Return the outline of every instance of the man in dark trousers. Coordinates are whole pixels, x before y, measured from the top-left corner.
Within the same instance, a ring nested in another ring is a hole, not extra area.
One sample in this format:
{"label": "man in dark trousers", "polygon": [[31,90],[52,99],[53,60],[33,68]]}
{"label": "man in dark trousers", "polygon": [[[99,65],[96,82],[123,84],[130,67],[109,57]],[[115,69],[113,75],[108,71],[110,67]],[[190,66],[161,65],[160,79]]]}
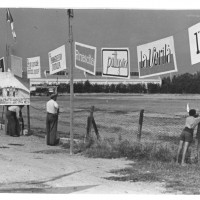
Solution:
{"label": "man in dark trousers", "polygon": [[58,121],[59,107],[56,101],[57,99],[57,94],[53,94],[50,96],[50,100],[46,103],[46,109],[47,113],[46,120],[46,144],[49,145],[57,145],[59,141],[59,139],[57,137],[57,127]]}

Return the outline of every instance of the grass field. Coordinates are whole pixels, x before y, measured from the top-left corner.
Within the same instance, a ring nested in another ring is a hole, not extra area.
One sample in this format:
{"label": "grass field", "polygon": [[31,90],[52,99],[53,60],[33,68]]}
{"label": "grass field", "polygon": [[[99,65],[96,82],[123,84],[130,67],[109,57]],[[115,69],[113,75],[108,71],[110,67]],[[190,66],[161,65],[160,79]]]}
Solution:
{"label": "grass field", "polygon": [[[200,110],[200,95],[147,95],[149,94],[141,95],[137,94],[129,95],[105,94],[83,94],[85,95],[75,94],[74,101],[74,138],[83,138],[86,132],[86,124],[90,109],[91,106],[95,106],[94,116],[101,138],[112,138],[117,141],[119,138],[133,142],[137,141],[139,114],[140,110],[144,108],[144,117],[141,142],[147,142],[159,145],[163,145],[172,146],[175,154],[179,140],[179,136],[185,122],[185,117],[187,116],[186,107],[187,103],[193,108]],[[114,171],[112,172],[120,175],[117,179],[117,175],[109,178],[113,180],[130,181],[165,181],[167,189],[187,194],[200,194],[200,191],[198,185],[200,184],[199,171],[199,164],[192,164],[184,168],[178,166],[173,163],[151,162],[152,161],[144,162],[143,161],[137,163],[129,168],[118,171]],[[33,134],[41,137],[45,137],[45,117],[46,119],[45,105],[49,98],[44,96],[31,97],[30,115],[31,127]],[[60,107],[61,114],[60,112],[59,118],[58,131],[61,137],[69,137],[70,123],[70,98],[69,94],[64,96],[59,96],[57,101]],[[23,115],[26,124],[27,122],[27,114],[26,108],[23,108]],[[148,170],[147,174],[143,173]],[[195,148],[194,143],[192,148]],[[140,171],[144,168],[143,172]]]}
{"label": "grass field", "polygon": [[[174,95],[168,96],[170,95],[106,95],[108,94],[80,95],[76,94],[74,98],[74,131],[75,137],[81,137],[85,134],[87,118],[91,106],[95,106],[94,116],[99,132],[102,137],[112,137],[116,138],[120,135],[125,139],[131,139],[135,140],[137,134],[138,128],[139,113],[141,109],[144,109],[144,120],[142,130],[142,138],[146,140],[174,140],[176,136],[180,134],[181,129],[183,128],[185,117],[187,115],[186,108],[187,103],[189,102],[191,107],[200,108],[200,101],[199,96]],[[41,97],[32,97],[30,109],[31,117],[31,129],[41,135],[45,133],[45,119],[46,115],[45,108],[46,101],[50,98],[43,96]],[[59,96],[57,101],[60,106],[60,110],[58,130],[61,135],[69,136],[70,116],[70,99],[69,94],[65,96]],[[27,118],[26,108],[23,108],[23,114],[26,122],[26,116]]]}

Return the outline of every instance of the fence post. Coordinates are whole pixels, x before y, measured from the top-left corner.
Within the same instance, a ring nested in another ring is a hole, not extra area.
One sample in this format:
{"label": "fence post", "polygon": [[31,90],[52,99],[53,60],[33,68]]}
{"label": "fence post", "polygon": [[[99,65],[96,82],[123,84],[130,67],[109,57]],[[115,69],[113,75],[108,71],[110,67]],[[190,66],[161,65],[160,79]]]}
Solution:
{"label": "fence post", "polygon": [[142,130],[143,118],[144,110],[143,108],[140,112],[139,121],[138,128],[138,132],[137,139],[140,143],[141,139]]}
{"label": "fence post", "polygon": [[4,126],[5,124],[4,128],[5,126],[5,135],[8,135],[8,132],[7,127],[8,123],[6,115],[8,108],[8,106],[5,106],[5,121]]}
{"label": "fence post", "polygon": [[93,116],[92,121],[93,127],[95,131],[96,137],[97,135],[97,140],[101,139],[100,138],[100,137],[96,123],[94,119],[94,118]]}
{"label": "fence post", "polygon": [[199,154],[200,140],[200,122],[197,127],[196,140],[197,138],[197,162],[199,162]]}
{"label": "fence post", "polygon": [[27,125],[28,129],[27,127],[28,133],[29,135],[30,133],[30,108],[28,104],[27,107]]}
{"label": "fence post", "polygon": [[86,131],[85,142],[88,140],[91,134],[91,130],[93,118],[94,106],[91,106],[90,113],[90,114],[87,119],[87,126]]}

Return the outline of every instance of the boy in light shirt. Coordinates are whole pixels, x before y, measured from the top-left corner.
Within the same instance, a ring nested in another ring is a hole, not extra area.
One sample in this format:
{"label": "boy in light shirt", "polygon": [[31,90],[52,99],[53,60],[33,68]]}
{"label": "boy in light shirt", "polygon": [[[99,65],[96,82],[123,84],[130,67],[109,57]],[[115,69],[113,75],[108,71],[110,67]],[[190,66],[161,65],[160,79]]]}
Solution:
{"label": "boy in light shirt", "polygon": [[180,139],[178,151],[176,161],[178,164],[178,159],[180,155],[181,150],[183,149],[182,157],[181,161],[181,165],[184,166],[186,165],[185,161],[185,157],[188,150],[190,144],[192,143],[193,139],[193,135],[194,129],[198,124],[200,121],[200,117],[197,117],[195,109],[191,109],[190,111],[189,109],[189,116],[186,118],[185,127],[182,132],[180,136]]}

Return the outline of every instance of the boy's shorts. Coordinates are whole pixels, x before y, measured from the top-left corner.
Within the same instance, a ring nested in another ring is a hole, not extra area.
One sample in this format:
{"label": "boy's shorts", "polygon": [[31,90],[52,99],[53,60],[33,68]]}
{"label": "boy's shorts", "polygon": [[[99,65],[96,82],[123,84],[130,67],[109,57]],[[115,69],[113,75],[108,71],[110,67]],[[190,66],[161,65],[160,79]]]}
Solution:
{"label": "boy's shorts", "polygon": [[191,143],[193,140],[193,130],[186,127],[187,128],[184,128],[180,136],[180,140],[182,140],[182,141]]}

